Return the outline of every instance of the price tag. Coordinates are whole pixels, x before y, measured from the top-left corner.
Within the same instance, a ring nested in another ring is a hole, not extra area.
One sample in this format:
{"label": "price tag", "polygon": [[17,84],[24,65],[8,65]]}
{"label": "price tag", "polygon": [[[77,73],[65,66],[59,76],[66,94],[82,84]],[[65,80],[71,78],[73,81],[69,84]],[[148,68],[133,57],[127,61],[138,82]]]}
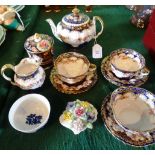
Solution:
{"label": "price tag", "polygon": [[95,44],[92,48],[92,57],[95,58],[102,58],[102,48],[99,44]]}

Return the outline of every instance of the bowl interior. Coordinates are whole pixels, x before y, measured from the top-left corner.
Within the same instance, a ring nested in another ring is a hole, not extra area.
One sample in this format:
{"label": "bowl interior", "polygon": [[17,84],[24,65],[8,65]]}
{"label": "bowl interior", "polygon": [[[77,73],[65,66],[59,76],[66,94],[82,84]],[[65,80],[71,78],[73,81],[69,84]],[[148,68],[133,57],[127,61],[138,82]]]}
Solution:
{"label": "bowl interior", "polygon": [[111,102],[114,115],[115,118],[118,123],[124,127],[130,130],[135,131],[141,132],[150,131],[155,129],[155,114],[154,110],[155,106],[154,104],[155,96],[151,93],[144,89],[138,88],[125,88],[123,91],[120,89],[116,91],[112,94]]}
{"label": "bowl interior", "polygon": [[47,121],[49,117],[50,111],[50,105],[48,101],[44,96],[37,94],[32,94],[30,95],[26,95],[18,99],[13,105],[10,110],[9,115],[9,120],[11,125],[17,130],[23,132],[34,132],[43,126]]}

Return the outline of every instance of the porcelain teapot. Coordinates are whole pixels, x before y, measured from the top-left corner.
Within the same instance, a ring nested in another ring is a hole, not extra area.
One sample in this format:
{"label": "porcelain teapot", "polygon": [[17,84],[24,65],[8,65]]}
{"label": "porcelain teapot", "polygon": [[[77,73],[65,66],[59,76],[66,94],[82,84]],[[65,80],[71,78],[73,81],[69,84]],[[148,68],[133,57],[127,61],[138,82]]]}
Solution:
{"label": "porcelain teapot", "polygon": [[[10,64],[5,64],[1,69],[1,74],[6,80],[11,82],[12,85],[15,85],[21,88],[22,89],[27,90],[31,89],[35,89],[39,87],[41,87],[44,82],[45,78],[45,73],[44,69],[40,66],[41,62],[41,59],[37,57],[37,59],[31,58],[26,58],[22,59],[18,65],[14,66]],[[14,81],[12,81],[9,77],[5,75],[5,70],[7,69],[11,69],[15,72],[14,77]]]}
{"label": "porcelain teapot", "polygon": [[[80,10],[76,8],[74,8],[71,14],[66,15],[61,19],[63,20],[59,22],[57,26],[55,26],[54,21],[53,23],[52,19],[46,19],[46,20],[49,24],[55,37],[58,39],[62,42],[68,43],[74,47],[78,47],[78,46],[87,42],[88,42],[94,38],[95,39],[100,35],[102,34],[104,28],[104,24],[102,20],[99,16],[94,16],[92,20],[86,15],[82,13],[80,13]],[[97,19],[99,21],[101,25],[101,29],[99,33],[96,34],[96,23]]]}

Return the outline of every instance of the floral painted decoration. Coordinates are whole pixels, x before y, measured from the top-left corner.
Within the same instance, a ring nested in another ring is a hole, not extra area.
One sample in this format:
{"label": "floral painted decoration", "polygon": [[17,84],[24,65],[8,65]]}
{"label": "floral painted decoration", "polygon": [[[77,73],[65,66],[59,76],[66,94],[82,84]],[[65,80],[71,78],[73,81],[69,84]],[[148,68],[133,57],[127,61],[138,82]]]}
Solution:
{"label": "floral painted decoration", "polygon": [[78,134],[83,131],[87,128],[88,128],[92,129],[93,127],[92,123],[96,121],[97,119],[97,115],[98,113],[96,109],[93,105],[86,101],[81,101],[77,99],[76,101],[68,102],[66,109],[60,117],[59,119],[61,124],[66,127],[70,129],[75,133],[73,134]]}
{"label": "floral painted decoration", "polygon": [[34,125],[42,123],[41,122],[42,116],[40,115],[37,116],[36,114],[31,114],[27,116],[26,120],[26,124],[30,125]]}

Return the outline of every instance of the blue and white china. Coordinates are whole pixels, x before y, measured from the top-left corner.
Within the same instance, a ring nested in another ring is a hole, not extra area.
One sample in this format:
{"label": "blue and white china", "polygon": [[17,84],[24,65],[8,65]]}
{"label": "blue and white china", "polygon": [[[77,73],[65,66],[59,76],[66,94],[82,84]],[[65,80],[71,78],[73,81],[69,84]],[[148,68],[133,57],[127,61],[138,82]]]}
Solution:
{"label": "blue and white china", "polygon": [[110,102],[115,120],[120,126],[129,132],[134,133],[150,132],[155,131],[155,95],[152,93],[142,88],[136,87],[121,87],[117,89],[112,93]]}
{"label": "blue and white china", "polygon": [[[136,75],[131,78],[119,78],[112,72],[111,65],[111,61],[110,56],[108,56],[104,58],[101,64],[101,71],[103,75],[108,81],[117,86],[140,86],[146,82],[148,78],[150,72],[147,67],[144,67],[141,71],[136,73]],[[143,73],[143,74],[140,73],[144,72]]]}
{"label": "blue and white china", "polygon": [[118,124],[115,119],[114,116],[111,105],[110,100],[110,95],[108,95],[104,100],[102,104],[101,111],[102,118],[105,124],[105,126],[110,133],[117,139],[121,141],[125,144],[131,145],[137,147],[141,147],[153,144],[155,143],[155,131],[149,132],[140,132],[142,133],[136,132],[131,132],[128,130],[127,130]]}
{"label": "blue and white china", "polygon": [[49,118],[50,112],[50,104],[48,100],[43,96],[39,94],[29,94],[22,97],[15,101],[15,102],[10,109],[8,117],[10,123],[12,127],[18,131],[26,133],[31,133],[35,132],[44,126],[47,122]]}
{"label": "blue and white china", "polygon": [[[78,47],[78,46],[87,42],[88,42],[94,38],[96,38],[103,33],[104,24],[102,20],[99,16],[94,16],[92,20],[86,15],[82,13],[78,13],[81,11],[79,9],[75,8],[72,11],[73,13],[66,15],[62,18],[62,21],[58,23],[57,28],[51,18],[46,20],[49,24],[55,37],[62,42],[68,43],[74,47]],[[101,29],[99,33],[97,35],[96,32],[96,21],[99,21],[101,25]]]}
{"label": "blue and white china", "polygon": [[[41,87],[43,85],[45,78],[45,72],[43,68],[40,65],[42,61],[39,57],[35,58],[26,58],[22,59],[18,65],[14,66],[10,64],[5,64],[1,69],[1,74],[5,80],[9,81],[13,85],[20,87],[20,88],[25,90],[34,89]],[[11,78],[5,75],[5,71],[6,69],[10,69],[14,71],[15,72],[14,77],[14,83],[11,79]]]}
{"label": "blue and white china", "polygon": [[[128,49],[122,48],[114,51],[110,54],[111,64],[111,68],[113,73],[119,78],[132,78],[133,76],[137,76],[135,75],[142,70],[145,66],[145,58],[139,53],[131,49]],[[118,61],[119,61],[119,64],[121,64],[123,68],[119,68],[119,66],[118,66],[113,62]],[[143,77],[143,75],[148,75],[141,72],[141,77]],[[128,61],[130,58],[130,62]],[[132,69],[131,67],[132,64]]]}

